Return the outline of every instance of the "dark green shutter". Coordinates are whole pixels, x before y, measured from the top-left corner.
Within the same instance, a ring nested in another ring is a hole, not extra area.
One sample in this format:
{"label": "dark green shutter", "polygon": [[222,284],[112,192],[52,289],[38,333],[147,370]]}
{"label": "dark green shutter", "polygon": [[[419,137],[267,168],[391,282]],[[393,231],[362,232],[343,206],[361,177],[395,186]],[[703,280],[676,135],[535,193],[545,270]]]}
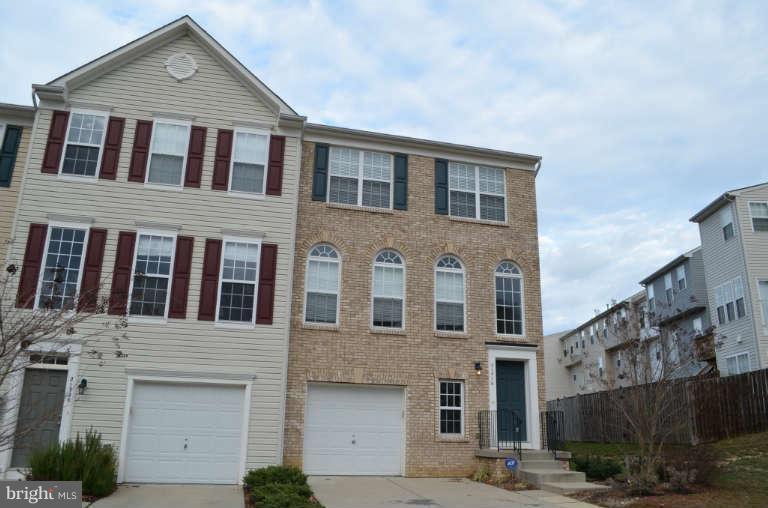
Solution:
{"label": "dark green shutter", "polygon": [[448,164],[447,160],[435,159],[435,214],[448,215]]}
{"label": "dark green shutter", "polygon": [[315,149],[315,156],[312,193],[312,200],[319,201],[326,201],[328,164],[329,146],[322,144],[316,144]]}
{"label": "dark green shutter", "polygon": [[395,154],[394,159],[394,191],[393,208],[399,210],[407,210],[408,188],[408,159],[406,154]]}
{"label": "dark green shutter", "polygon": [[0,187],[10,187],[12,176],[22,132],[22,128],[17,126],[7,125],[5,135],[0,146]]}

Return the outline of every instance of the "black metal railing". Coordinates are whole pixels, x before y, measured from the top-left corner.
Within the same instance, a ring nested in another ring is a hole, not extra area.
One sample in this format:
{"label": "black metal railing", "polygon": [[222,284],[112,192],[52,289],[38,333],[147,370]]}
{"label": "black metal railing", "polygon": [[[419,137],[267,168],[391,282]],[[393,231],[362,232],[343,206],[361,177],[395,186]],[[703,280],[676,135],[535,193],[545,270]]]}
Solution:
{"label": "black metal railing", "polygon": [[553,453],[563,449],[564,439],[564,415],[563,411],[543,411],[541,414],[541,432],[543,443],[543,448],[548,450]]}
{"label": "black metal railing", "polygon": [[480,410],[478,413],[478,444],[480,449],[494,449],[501,450],[512,449],[519,458],[522,447],[522,443],[526,438],[526,433],[525,422],[518,412],[513,410],[504,409],[502,410]]}

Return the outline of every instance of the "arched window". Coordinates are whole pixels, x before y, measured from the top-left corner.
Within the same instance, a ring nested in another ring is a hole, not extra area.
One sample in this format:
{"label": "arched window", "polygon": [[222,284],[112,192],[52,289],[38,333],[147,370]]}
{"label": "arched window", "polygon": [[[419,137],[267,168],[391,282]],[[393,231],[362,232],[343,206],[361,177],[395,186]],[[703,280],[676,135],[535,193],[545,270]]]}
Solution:
{"label": "arched window", "polygon": [[305,283],[305,300],[304,319],[306,323],[337,324],[338,320],[338,302],[339,296],[340,262],[338,253],[333,247],[327,244],[318,244],[310,250],[308,260]]}
{"label": "arched window", "polygon": [[400,254],[392,250],[385,250],[378,253],[374,261],[373,282],[373,310],[372,323],[374,327],[379,327],[401,329],[403,325],[405,282],[404,273],[404,264]]}
{"label": "arched window", "polygon": [[464,277],[464,269],[459,259],[454,256],[447,255],[440,258],[435,267],[435,324],[436,330],[443,331],[463,332],[465,328]]}
{"label": "arched window", "polygon": [[496,267],[495,274],[496,316],[496,329],[498,334],[509,335],[523,335],[524,327],[522,297],[523,299],[522,275],[520,269],[513,263],[509,261],[503,261]]}

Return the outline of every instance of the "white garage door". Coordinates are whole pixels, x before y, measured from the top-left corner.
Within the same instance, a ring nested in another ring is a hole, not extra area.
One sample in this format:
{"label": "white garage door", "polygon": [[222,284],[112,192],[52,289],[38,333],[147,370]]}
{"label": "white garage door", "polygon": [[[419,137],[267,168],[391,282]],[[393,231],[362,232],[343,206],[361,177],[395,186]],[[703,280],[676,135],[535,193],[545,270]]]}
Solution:
{"label": "white garage door", "polygon": [[404,435],[403,388],[356,385],[330,385],[316,384],[309,386],[305,419],[304,448],[304,469],[308,474],[329,475],[402,475]]}
{"label": "white garage door", "polygon": [[124,478],[126,482],[180,483],[237,483],[240,475],[244,387],[198,384],[147,383],[137,381],[134,385],[127,437]]}

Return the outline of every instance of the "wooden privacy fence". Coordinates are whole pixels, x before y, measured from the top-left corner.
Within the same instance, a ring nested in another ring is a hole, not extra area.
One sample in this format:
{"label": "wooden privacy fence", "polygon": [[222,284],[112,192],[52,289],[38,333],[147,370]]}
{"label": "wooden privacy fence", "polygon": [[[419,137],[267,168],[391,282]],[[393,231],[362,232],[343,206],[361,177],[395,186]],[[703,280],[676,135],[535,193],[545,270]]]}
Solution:
{"label": "wooden privacy fence", "polygon": [[[666,383],[664,399],[665,410],[659,411],[660,425],[671,432],[664,441],[679,444],[695,444],[714,441],[743,434],[768,430],[768,369],[728,377],[690,378]],[[547,402],[547,411],[562,411],[564,417],[563,432],[565,441],[628,442],[634,440],[628,421],[616,399],[620,396],[625,400],[633,400],[633,396],[641,397],[636,390],[654,390],[654,385],[625,388],[576,396]]]}

